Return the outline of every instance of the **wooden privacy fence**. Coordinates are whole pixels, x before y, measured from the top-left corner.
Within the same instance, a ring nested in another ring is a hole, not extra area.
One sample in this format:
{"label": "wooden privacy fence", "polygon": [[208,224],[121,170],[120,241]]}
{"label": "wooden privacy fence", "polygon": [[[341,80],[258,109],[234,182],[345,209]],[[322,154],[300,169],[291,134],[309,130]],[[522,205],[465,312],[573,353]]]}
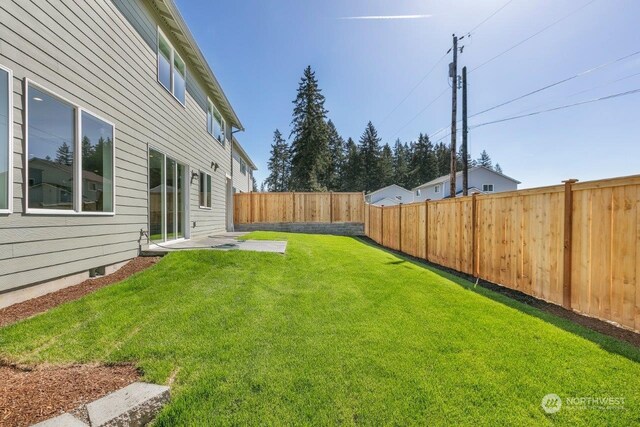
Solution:
{"label": "wooden privacy fence", "polygon": [[271,223],[312,222],[317,223],[334,223],[339,222],[364,223],[364,198],[363,193],[335,193],[331,192],[317,193],[298,192],[276,193],[238,193],[234,194],[234,224]]}
{"label": "wooden privacy fence", "polygon": [[566,307],[591,316],[615,322],[631,329],[640,330],[640,176],[635,176],[580,183],[572,180],[556,186],[387,207],[365,206],[365,232],[372,239],[382,245]]}

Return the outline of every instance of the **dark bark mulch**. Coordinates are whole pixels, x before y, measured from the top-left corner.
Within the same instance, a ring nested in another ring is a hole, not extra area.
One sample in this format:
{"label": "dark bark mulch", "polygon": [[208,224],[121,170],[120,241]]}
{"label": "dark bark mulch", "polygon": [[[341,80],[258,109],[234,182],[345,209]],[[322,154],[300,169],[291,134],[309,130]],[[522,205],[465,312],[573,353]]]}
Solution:
{"label": "dark bark mulch", "polygon": [[0,327],[13,323],[23,319],[48,310],[61,304],[70,301],[78,299],[87,294],[106,286],[123,280],[128,277],[153,265],[159,261],[161,257],[136,257],[117,271],[109,275],[87,280],[77,285],[71,286],[27,301],[9,306],[0,310]]}
{"label": "dark bark mulch", "polygon": [[[640,348],[640,334],[612,323],[608,322],[584,315],[579,313],[534,297],[513,289],[508,288],[483,280],[479,280],[477,285],[508,297],[530,306],[568,320],[592,330],[618,339],[629,343]],[[368,237],[358,237],[364,242],[418,263],[424,264],[434,268],[462,278],[475,283],[477,279],[470,275],[418,258],[412,256],[380,245]]]}
{"label": "dark bark mulch", "polygon": [[62,367],[48,366],[39,366],[35,368],[26,368],[0,363],[0,426],[28,426],[73,410],[79,411],[80,407],[136,381],[141,377],[140,373],[134,366],[126,364],[109,366],[99,365],[75,365]]}

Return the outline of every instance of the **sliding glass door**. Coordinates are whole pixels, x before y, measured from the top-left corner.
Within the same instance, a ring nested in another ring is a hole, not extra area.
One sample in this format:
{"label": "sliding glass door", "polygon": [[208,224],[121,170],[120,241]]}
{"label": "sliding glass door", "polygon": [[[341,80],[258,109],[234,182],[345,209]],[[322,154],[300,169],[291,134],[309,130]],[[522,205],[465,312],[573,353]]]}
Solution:
{"label": "sliding glass door", "polygon": [[181,164],[158,151],[150,149],[149,154],[149,222],[151,243],[156,243],[176,240],[184,237],[185,209],[185,176],[186,168]]}

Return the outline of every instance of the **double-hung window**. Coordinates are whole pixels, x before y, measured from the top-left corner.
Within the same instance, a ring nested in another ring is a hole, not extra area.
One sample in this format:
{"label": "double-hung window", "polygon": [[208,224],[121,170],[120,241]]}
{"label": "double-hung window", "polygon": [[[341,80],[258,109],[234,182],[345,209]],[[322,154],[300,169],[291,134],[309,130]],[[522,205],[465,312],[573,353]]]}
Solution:
{"label": "double-hung window", "polygon": [[434,193],[440,193],[440,185],[436,185],[434,188]]}
{"label": "double-hung window", "polygon": [[493,192],[494,190],[494,185],[492,184],[483,184],[483,192]]}
{"label": "double-hung window", "polygon": [[211,188],[212,180],[211,175],[201,171],[200,174],[200,187],[199,200],[200,208],[205,208],[209,209],[212,207],[211,196]]}
{"label": "double-hung window", "polygon": [[0,213],[10,213],[12,205],[12,148],[12,98],[13,94],[12,87],[12,73],[10,70],[0,66]]}
{"label": "double-hung window", "polygon": [[246,162],[242,159],[240,159],[240,170],[243,175],[246,175],[247,171],[247,166]]}
{"label": "double-hung window", "polygon": [[207,120],[207,128],[208,132],[222,144],[224,145],[225,139],[225,122],[221,115],[213,103],[208,99]]}
{"label": "double-hung window", "polygon": [[181,104],[185,105],[186,81],[186,67],[185,63],[158,27],[158,80]]}
{"label": "double-hung window", "polygon": [[115,128],[113,124],[56,95],[33,83],[28,81],[26,95],[27,117],[26,152],[27,188],[27,213],[53,213],[114,214],[115,193]]}

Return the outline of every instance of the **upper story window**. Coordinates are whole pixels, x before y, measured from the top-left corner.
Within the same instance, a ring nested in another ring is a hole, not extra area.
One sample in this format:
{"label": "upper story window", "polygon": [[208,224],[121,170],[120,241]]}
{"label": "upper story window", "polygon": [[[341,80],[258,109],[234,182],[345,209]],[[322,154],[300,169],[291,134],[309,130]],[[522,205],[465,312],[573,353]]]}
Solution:
{"label": "upper story window", "polygon": [[247,171],[247,166],[246,162],[242,159],[240,159],[240,170],[243,175],[246,175]]}
{"label": "upper story window", "polygon": [[169,42],[160,29],[158,27],[158,80],[181,104],[185,105],[186,83],[186,67],[185,63]]}
{"label": "upper story window", "polygon": [[494,190],[494,185],[492,184],[483,184],[483,192],[493,192]]}
{"label": "upper story window", "polygon": [[208,99],[207,122],[207,128],[208,132],[222,144],[224,145],[225,139],[225,128],[226,124],[220,113],[212,102]]}
{"label": "upper story window", "polygon": [[421,196],[421,190],[419,189],[415,191],[415,195],[417,196]]}
{"label": "upper story window", "polygon": [[12,74],[10,70],[0,66],[0,212],[9,213],[11,209],[12,199],[12,155],[12,104]]}
{"label": "upper story window", "polygon": [[434,188],[434,192],[436,193],[440,193],[440,185],[436,185]]}
{"label": "upper story window", "polygon": [[110,214],[114,213],[115,170],[114,165],[114,125],[28,81],[26,94],[27,104],[26,166],[27,172],[27,212],[36,213],[67,213]]}

